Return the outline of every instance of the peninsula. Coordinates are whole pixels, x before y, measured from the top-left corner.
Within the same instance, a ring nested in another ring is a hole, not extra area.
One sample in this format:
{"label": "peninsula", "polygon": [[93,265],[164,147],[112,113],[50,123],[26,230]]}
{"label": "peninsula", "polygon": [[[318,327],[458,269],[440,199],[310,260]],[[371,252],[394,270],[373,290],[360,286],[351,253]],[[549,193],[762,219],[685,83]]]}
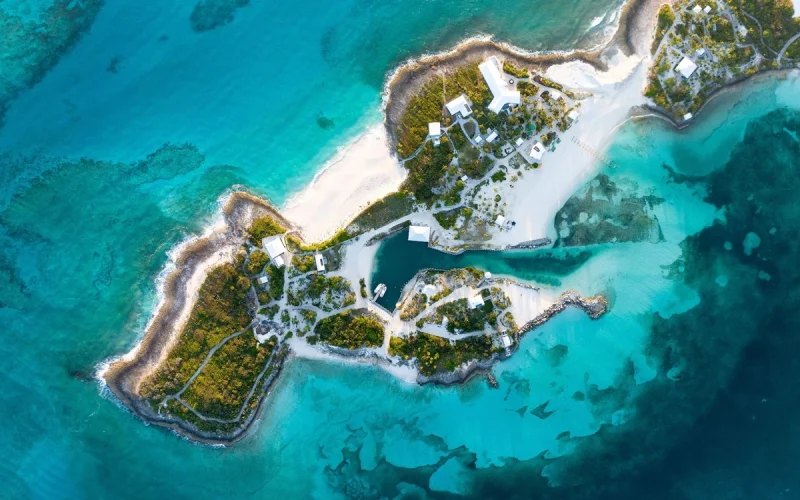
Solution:
{"label": "peninsula", "polygon": [[[404,286],[396,305],[380,306],[386,285],[370,282],[377,249],[386,238],[402,233],[410,242],[453,254],[475,249],[506,250],[590,245],[597,231],[618,242],[657,239],[660,227],[648,208],[658,200],[626,199],[623,211],[613,186],[599,175],[582,199],[572,195],[610,161],[602,153],[614,129],[630,118],[655,112],[677,124],[685,124],[715,92],[741,77],[790,64],[800,30],[798,23],[772,60],[762,52],[775,40],[755,42],[751,22],[766,24],[767,15],[783,15],[786,6],[779,2],[767,13],[734,8],[719,0],[702,3],[679,1],[663,8],[657,0],[627,2],[619,14],[619,30],[602,50],[564,54],[532,54],[488,40],[470,40],[450,52],[412,61],[397,70],[387,82],[385,129],[365,136],[388,152],[383,174],[358,172],[344,157],[283,212],[246,191],[231,192],[222,203],[222,221],[202,236],[183,244],[163,285],[162,298],[139,344],[129,353],[111,362],[101,373],[111,391],[141,418],[201,442],[229,444],[242,438],[253,423],[290,354],[370,362],[418,383],[459,383],[516,352],[520,339],[569,306],[597,319],[610,307],[603,295],[583,296],[580,290],[561,290],[469,268],[444,270],[422,269]],[[707,41],[724,28],[722,21],[701,20],[702,15],[728,20],[735,38],[722,48]],[[730,53],[749,48],[757,59],[729,65]],[[601,204],[604,218],[590,217],[580,207]],[[375,194],[383,197],[363,208],[364,197]],[[336,172],[353,172],[345,187]],[[703,49],[707,55],[697,64],[691,56]]]}

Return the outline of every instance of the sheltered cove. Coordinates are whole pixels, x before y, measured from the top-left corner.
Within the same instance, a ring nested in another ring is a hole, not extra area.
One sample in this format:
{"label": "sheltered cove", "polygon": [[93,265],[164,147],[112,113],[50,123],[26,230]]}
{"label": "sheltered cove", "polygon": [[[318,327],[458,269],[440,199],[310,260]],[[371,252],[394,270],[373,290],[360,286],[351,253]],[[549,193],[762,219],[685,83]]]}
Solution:
{"label": "sheltered cove", "polygon": [[[175,267],[163,284],[163,299],[141,342],[132,353],[112,363],[103,375],[111,391],[140,417],[149,422],[170,428],[181,434],[202,442],[229,444],[241,439],[257,418],[269,389],[278,377],[285,357],[277,355],[273,370],[256,390],[259,380],[254,387],[255,407],[245,418],[228,431],[207,431],[171,414],[164,415],[139,396],[140,384],[164,362],[186,323],[195,299],[190,282],[208,273],[215,265],[230,261],[246,241],[249,229],[254,220],[267,217],[280,223],[286,236],[301,232],[267,202],[249,194],[236,191],[229,196],[222,208],[225,226],[184,246],[175,262]],[[461,57],[474,61],[489,54],[502,56],[525,66],[534,64],[546,66],[579,59],[601,68],[600,53],[589,54],[530,56],[513,53],[510,49],[491,42],[470,42],[463,54],[460,47],[435,65],[451,64],[455,67]],[[396,127],[410,96],[430,78],[425,67],[418,70],[399,70],[390,81],[386,107],[386,125],[394,144]],[[540,314],[527,319],[522,327],[512,329],[519,335],[536,328],[568,306],[577,306],[593,318],[601,317],[608,305],[602,297],[584,298],[573,290],[562,294]],[[360,251],[371,246],[393,232],[402,230],[419,215],[412,212],[368,230],[358,226],[359,232],[338,242],[336,238],[321,247],[332,248],[355,241]],[[417,382],[446,384],[462,382],[506,356],[497,351],[487,358],[471,360],[453,370],[418,375]],[[612,43],[624,51],[629,39],[629,23],[642,22],[643,13],[659,3],[645,0],[629,2],[623,10],[621,25]],[[296,238],[299,255],[317,250]],[[356,349],[347,351],[335,347],[328,350],[340,354],[365,354],[371,352]],[[469,246],[496,249],[511,246],[479,244]],[[510,285],[523,287],[527,286],[509,279]],[[454,251],[446,246],[437,246],[433,246],[444,251]],[[364,301],[356,299],[357,305],[363,305]],[[373,314],[380,319],[380,309]],[[389,363],[384,357],[379,363]]]}

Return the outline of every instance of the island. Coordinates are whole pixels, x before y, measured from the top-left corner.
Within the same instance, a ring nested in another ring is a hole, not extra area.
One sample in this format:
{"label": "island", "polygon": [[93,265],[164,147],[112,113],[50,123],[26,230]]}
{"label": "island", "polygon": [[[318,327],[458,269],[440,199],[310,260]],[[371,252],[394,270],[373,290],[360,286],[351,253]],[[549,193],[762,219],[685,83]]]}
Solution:
{"label": "island", "polygon": [[[626,120],[654,113],[681,127],[724,86],[762,71],[786,67],[795,55],[800,26],[795,18],[792,36],[753,29],[787,13],[785,2],[748,11],[748,2],[662,2],[645,0],[628,2],[620,13],[618,32],[602,50],[564,54],[532,54],[486,39],[469,40],[452,51],[408,62],[389,77],[384,111],[388,145],[407,173],[399,190],[373,203],[319,241],[266,200],[245,191],[232,191],[221,205],[222,223],[182,244],[161,290],[162,298],[135,349],[108,364],[101,374],[112,393],[142,419],[197,441],[228,445],[248,434],[287,362],[294,354],[375,364],[395,373],[402,371],[418,383],[455,384],[482,373],[493,383],[489,367],[517,353],[521,339],[570,306],[597,320],[611,307],[606,296],[529,282],[468,267],[452,269],[421,269],[404,285],[396,303],[380,305],[387,285],[371,281],[377,248],[391,236],[453,255],[472,250],[526,250],[544,247],[582,247],[607,241],[659,240],[661,229],[649,210],[662,199],[626,196],[603,174],[590,177],[596,165],[609,163],[602,150],[613,130]],[[563,69],[582,67],[584,86]],[[765,53],[776,41],[783,43],[778,54]]]}

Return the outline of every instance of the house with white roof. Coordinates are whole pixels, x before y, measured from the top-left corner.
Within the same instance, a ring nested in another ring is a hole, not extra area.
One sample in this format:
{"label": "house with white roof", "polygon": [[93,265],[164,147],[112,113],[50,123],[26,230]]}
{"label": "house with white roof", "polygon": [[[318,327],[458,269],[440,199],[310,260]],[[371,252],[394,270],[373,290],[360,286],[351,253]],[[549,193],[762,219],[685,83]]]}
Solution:
{"label": "house with white roof", "polygon": [[446,104],[446,107],[451,116],[455,117],[457,114],[461,114],[461,118],[465,118],[473,113],[465,94],[461,94],[460,96],[452,100]]}
{"label": "house with white roof", "polygon": [[531,158],[538,161],[542,158],[545,149],[542,143],[538,142],[532,146],[530,153]]}
{"label": "house with white roof", "polygon": [[509,348],[512,344],[511,340],[507,334],[503,333],[502,335],[501,333],[500,339],[504,348]]}
{"label": "house with white roof", "polygon": [[467,299],[468,301],[468,305],[470,309],[476,309],[484,305],[484,301],[482,296],[480,294],[473,296],[472,296]]}
{"label": "house with white roof", "polygon": [[685,121],[689,121],[693,116],[693,114],[689,112],[688,112],[683,116],[683,120]]}
{"label": "house with white roof", "polygon": [[285,265],[285,260],[283,256],[287,251],[287,250],[280,235],[276,235],[271,237],[262,239],[262,246],[269,256],[275,266],[281,267]]}
{"label": "house with white roof", "polygon": [[712,10],[711,6],[708,6],[708,5],[703,9],[703,13],[706,14],[710,13],[711,9]]}
{"label": "house with white roof", "polygon": [[698,4],[697,4],[690,10],[696,14],[700,14],[702,11],[702,7]]}
{"label": "house with white roof", "polygon": [[503,225],[505,221],[505,217],[502,215],[498,215],[495,221],[496,225],[501,226]]}
{"label": "house with white roof", "polygon": [[697,68],[697,64],[688,57],[683,57],[675,68],[675,70],[681,74],[684,78],[688,78],[695,72]]}
{"label": "house with white roof", "polygon": [[579,111],[578,113],[577,109],[572,109],[567,115],[567,116],[571,121],[575,121],[577,120],[579,116]]}
{"label": "house with white roof", "polygon": [[319,253],[314,254],[316,268],[318,272],[324,272],[325,270],[325,264],[323,256]]}
{"label": "house with white roof", "polygon": [[440,144],[441,130],[441,124],[438,122],[432,122],[428,124],[429,135],[433,141],[434,145],[437,146]]}
{"label": "house with white roof", "polygon": [[430,227],[424,226],[415,226],[413,225],[409,227],[408,241],[423,242],[428,243],[430,239],[430,234],[431,232]]}
{"label": "house with white roof", "polygon": [[494,113],[499,113],[506,105],[518,105],[521,101],[521,93],[513,88],[512,79],[507,82],[500,69],[500,64],[497,58],[493,56],[479,64],[479,68],[489,88],[493,95],[493,99],[487,108]]}
{"label": "house with white roof", "polygon": [[487,143],[491,143],[495,140],[497,139],[498,135],[496,131],[492,131],[486,138]]}
{"label": "house with white roof", "polygon": [[522,145],[523,143],[524,142],[522,138],[517,138],[515,142],[515,145],[518,147]]}

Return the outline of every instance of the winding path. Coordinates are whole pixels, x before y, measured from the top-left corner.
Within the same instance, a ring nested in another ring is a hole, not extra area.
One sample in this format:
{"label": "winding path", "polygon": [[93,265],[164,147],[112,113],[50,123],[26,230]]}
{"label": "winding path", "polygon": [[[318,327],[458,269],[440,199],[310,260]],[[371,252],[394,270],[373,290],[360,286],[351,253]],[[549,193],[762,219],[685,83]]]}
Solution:
{"label": "winding path", "polygon": [[784,46],[781,49],[777,57],[777,62],[779,66],[782,64],[782,58],[784,57],[785,53],[792,44],[794,42],[800,38],[800,32],[799,32],[788,40]]}

